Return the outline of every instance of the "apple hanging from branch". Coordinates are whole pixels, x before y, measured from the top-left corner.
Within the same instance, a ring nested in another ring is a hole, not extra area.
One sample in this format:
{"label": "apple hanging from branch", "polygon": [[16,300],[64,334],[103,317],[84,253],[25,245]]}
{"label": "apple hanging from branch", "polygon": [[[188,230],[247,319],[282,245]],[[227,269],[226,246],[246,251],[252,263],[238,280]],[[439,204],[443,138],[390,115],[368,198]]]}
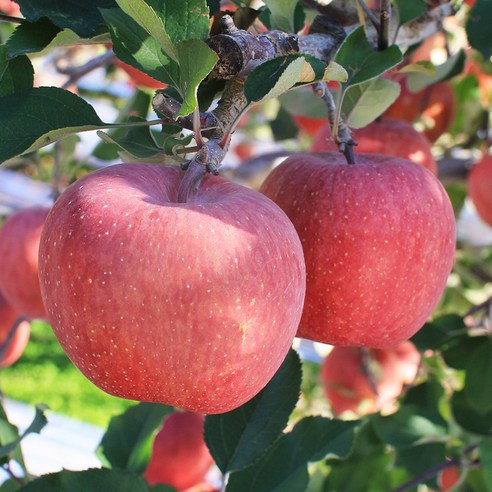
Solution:
{"label": "apple hanging from branch", "polygon": [[301,239],[306,260],[307,282],[306,298],[298,336],[334,345],[380,348],[391,347],[409,338],[422,327],[436,306],[443,292],[453,264],[455,247],[455,220],[450,200],[441,184],[433,174],[421,166],[399,158],[374,154],[358,154],[356,164],[348,165],[340,153],[329,152],[322,154],[301,154],[292,156],[272,171],[259,190],[277,203],[291,219]]}
{"label": "apple hanging from branch", "polygon": [[77,367],[96,385],[110,394],[130,399],[165,403],[200,413],[220,413],[236,408],[258,393],[274,375],[290,348],[300,319],[305,291],[305,267],[301,245],[294,227],[279,207],[259,193],[218,177],[207,175],[198,189],[183,204],[176,201],[183,174],[178,168],[149,164],[121,164],[96,171],[74,183],[60,196],[47,219],[40,245],[40,270],[41,288],[49,319],[60,343]]}

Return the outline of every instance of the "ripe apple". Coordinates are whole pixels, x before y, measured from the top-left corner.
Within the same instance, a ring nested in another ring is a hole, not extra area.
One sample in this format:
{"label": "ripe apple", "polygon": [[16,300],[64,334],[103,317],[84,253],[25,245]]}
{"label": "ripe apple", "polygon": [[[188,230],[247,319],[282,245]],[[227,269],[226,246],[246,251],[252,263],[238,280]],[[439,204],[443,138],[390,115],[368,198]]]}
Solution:
{"label": "ripe apple", "polygon": [[482,220],[492,227],[492,155],[486,155],[472,167],[467,179],[468,187],[468,193],[471,199],[474,204],[478,214]]}
{"label": "ripe apple", "polygon": [[452,489],[459,482],[460,478],[460,471],[458,467],[454,466],[449,466],[442,471],[440,475],[440,488],[441,492],[446,492]]}
{"label": "ripe apple", "polygon": [[327,118],[314,118],[306,116],[300,115],[295,115],[292,117],[298,128],[309,135],[314,136],[324,127],[327,125]]}
{"label": "ripe apple", "polygon": [[401,89],[400,95],[396,101],[387,109],[384,116],[413,123],[418,119],[423,123],[424,128],[423,132],[430,142],[434,142],[445,132],[449,129],[454,119],[456,111],[456,98],[452,84],[448,81],[433,84],[417,92],[412,92],[408,87],[406,81],[406,77],[399,75],[395,75],[390,78],[400,83]]}
{"label": "ripe apple", "polygon": [[[378,119],[365,127],[352,131],[352,137],[357,143],[356,150],[361,153],[380,154],[395,156],[410,160],[425,167],[437,175],[437,165],[432,153],[431,145],[427,138],[409,123],[385,117]],[[316,152],[331,150],[338,150],[330,135],[330,127],[327,123],[314,138],[311,147],[311,151]]]}
{"label": "ripe apple", "polygon": [[207,176],[196,193],[185,203],[177,203],[177,193],[183,174],[178,168],[152,164],[120,164],[93,172],[70,186],[58,199],[47,220],[40,245],[40,270],[41,288],[49,319],[59,341],[76,366],[96,385],[110,394],[134,400],[161,402],[200,413],[221,413],[240,406],[260,391],[276,372],[291,346],[300,319],[305,291],[305,268],[301,244],[292,223],[275,204],[259,193],[218,177]]}
{"label": "ripe apple", "polygon": [[[30,326],[29,322],[25,320],[18,322],[20,315],[7,301],[4,296],[0,293],[0,367],[6,367],[17,361],[22,354],[28,342],[30,335]],[[16,323],[18,323],[13,336],[10,335],[11,331]],[[7,339],[11,336],[10,340]],[[6,346],[3,344],[9,344]]]}
{"label": "ripe apple", "polygon": [[162,427],[157,434],[153,444],[151,459],[145,472],[144,476],[150,485],[159,484],[173,485],[179,491],[193,487],[203,482],[212,464],[213,460],[205,443],[203,435],[204,429],[204,419],[203,415],[191,412],[175,412],[166,418]]}
{"label": "ripe apple", "polygon": [[335,345],[380,348],[391,347],[409,338],[422,327],[440,299],[453,263],[455,247],[455,222],[451,203],[442,185],[434,175],[423,167],[402,159],[374,154],[357,154],[357,164],[348,165],[340,152],[301,154],[290,157],[271,172],[259,190],[277,203],[291,219],[301,239],[306,260],[307,284],[305,303],[298,333],[299,337]]}
{"label": "ripe apple", "polygon": [[128,74],[132,83],[137,86],[145,87],[151,89],[162,89],[167,87],[167,84],[157,80],[143,72],[122,61],[115,57],[114,63]]}
{"label": "ripe apple", "polygon": [[416,378],[421,358],[417,349],[409,340],[394,347],[386,349],[368,349],[369,366],[377,391],[376,395],[370,382],[369,375],[365,370],[362,352],[360,348],[352,347],[334,347],[321,364],[320,379],[327,397],[335,414],[340,414],[346,411],[351,411],[360,415],[378,411],[392,409],[397,398],[402,392],[404,385],[411,384]]}
{"label": "ripe apple", "polygon": [[[44,223],[49,211],[49,207],[34,206],[16,212],[7,218],[0,230],[0,257],[2,261],[2,266],[0,270],[0,288],[9,303],[23,315],[29,318],[46,318],[46,315],[40,292],[38,269],[38,255],[39,243]],[[60,265],[54,268],[61,269]]]}
{"label": "ripe apple", "polygon": [[15,2],[11,0],[0,0],[0,12],[11,16],[20,16],[21,14],[20,10],[20,6]]}

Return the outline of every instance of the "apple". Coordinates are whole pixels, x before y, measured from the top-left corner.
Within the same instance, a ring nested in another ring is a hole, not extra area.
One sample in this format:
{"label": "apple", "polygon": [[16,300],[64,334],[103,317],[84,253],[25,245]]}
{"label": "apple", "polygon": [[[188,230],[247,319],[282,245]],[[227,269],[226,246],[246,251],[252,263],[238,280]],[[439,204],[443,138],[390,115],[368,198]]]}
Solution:
{"label": "apple", "polygon": [[[0,292],[0,367],[6,367],[17,361],[22,354],[29,340],[30,334],[30,325],[28,321],[24,320],[19,320],[21,314],[13,308],[7,301],[4,296]],[[16,323],[15,331],[13,335],[10,334]]]}
{"label": "apple", "polygon": [[421,357],[413,343],[406,341],[394,347],[386,349],[368,349],[369,365],[377,391],[376,395],[370,381],[369,376],[364,367],[362,349],[355,347],[334,347],[323,361],[320,370],[320,379],[326,395],[335,414],[340,414],[346,411],[350,411],[360,415],[367,414],[382,410],[387,411],[392,409],[404,386],[412,383],[416,378],[419,368]]}
{"label": "apple", "polygon": [[179,491],[190,488],[202,483],[213,462],[213,460],[205,443],[203,435],[204,429],[204,416],[193,412],[175,412],[166,418],[154,441],[151,458],[144,475],[150,485],[161,484],[172,485]]}
{"label": "apple", "polygon": [[[431,145],[427,138],[409,123],[391,118],[383,117],[362,128],[352,131],[352,137],[357,143],[356,150],[361,153],[382,154],[399,157],[410,160],[425,167],[437,175],[437,165],[432,153]],[[310,151],[317,152],[332,150],[338,150],[330,135],[330,125],[326,124],[314,137]]]}
{"label": "apple", "polygon": [[11,0],[0,0],[0,13],[3,13],[7,15],[14,16],[20,16],[21,14],[20,10],[20,6],[15,2]]}
{"label": "apple", "polygon": [[288,158],[268,175],[260,190],[280,206],[292,221],[301,239],[305,255],[307,276],[306,298],[298,333],[299,337],[333,345],[384,348],[396,345],[408,339],[423,326],[440,299],[453,264],[455,245],[455,221],[450,200],[439,180],[425,168],[403,159],[375,154],[357,154],[357,164],[348,165],[340,152],[298,154]]}
{"label": "apple", "polygon": [[309,135],[313,136],[317,134],[321,129],[327,125],[327,118],[316,118],[300,115],[294,115],[292,118],[299,129]]}
{"label": "apple", "polygon": [[460,471],[458,467],[454,466],[450,466],[443,469],[440,475],[440,488],[441,492],[446,492],[452,490],[457,484],[460,480]]}
{"label": "apple", "polygon": [[448,81],[432,84],[417,92],[412,92],[408,87],[406,81],[406,77],[399,75],[390,77],[394,80],[400,83],[401,89],[400,95],[396,101],[386,110],[385,116],[406,121],[412,123],[419,119],[422,123],[424,127],[423,132],[430,142],[434,142],[445,132],[450,128],[455,116],[457,103],[453,85]]}
{"label": "apple", "polygon": [[196,193],[185,203],[177,203],[177,193],[183,174],[179,169],[162,165],[133,163],[110,166],[91,173],[73,184],[60,196],[47,219],[40,245],[40,275],[42,295],[54,333],[72,361],[96,386],[113,395],[134,400],[160,402],[200,413],[221,413],[238,407],[258,393],[268,382],[282,363],[292,343],[300,319],[305,291],[305,267],[301,245],[295,229],[282,210],[261,194],[219,177],[206,176]]}
{"label": "apple", "polygon": [[0,230],[0,258],[2,258],[2,267],[0,271],[0,288],[9,303],[23,315],[29,318],[47,318],[41,296],[38,272],[38,252],[41,233],[50,208],[41,206],[33,206],[13,213],[4,223]]}
{"label": "apple", "polygon": [[468,193],[476,209],[478,214],[483,221],[492,227],[492,155],[486,155],[479,161],[473,165],[467,179]]}
{"label": "apple", "polygon": [[138,69],[133,67],[130,65],[115,57],[114,63],[120,68],[127,73],[131,81],[134,85],[156,90],[157,89],[162,89],[167,87],[167,84],[157,80]]}

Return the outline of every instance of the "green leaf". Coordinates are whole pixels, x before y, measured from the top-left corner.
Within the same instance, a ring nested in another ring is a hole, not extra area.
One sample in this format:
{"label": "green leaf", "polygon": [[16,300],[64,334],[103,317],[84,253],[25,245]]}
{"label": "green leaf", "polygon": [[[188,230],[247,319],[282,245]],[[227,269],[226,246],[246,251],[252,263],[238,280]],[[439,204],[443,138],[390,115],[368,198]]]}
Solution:
{"label": "green leaf", "polygon": [[162,424],[165,417],[174,411],[173,407],[155,403],[140,403],[128,409],[122,414],[111,419],[107,430],[101,441],[99,452],[106,458],[113,468],[118,468],[131,470],[137,473],[142,473],[146,468],[151,455],[153,440]]}
{"label": "green leaf", "polygon": [[302,374],[301,364],[298,356],[294,349],[290,351],[282,365],[268,384],[260,393],[248,402],[237,409],[229,412],[217,415],[210,415],[206,417],[204,434],[207,445],[219,469],[224,473],[243,469],[251,465],[264,455],[280,436],[287,424],[289,416],[295,407],[299,397]]}
{"label": "green leaf", "polygon": [[475,5],[471,11],[466,24],[466,33],[469,44],[483,55],[484,59],[489,59],[492,55],[492,42],[490,34],[490,26],[492,23],[492,0],[479,0]]}
{"label": "green leaf", "polygon": [[20,55],[39,52],[46,48],[60,32],[60,28],[56,26],[47,18],[43,18],[33,23],[26,22],[19,25],[6,42],[9,52],[9,57],[14,58]]}
{"label": "green leaf", "polygon": [[244,88],[244,92],[246,97],[249,102],[261,102],[271,98],[275,98],[297,85],[316,81],[322,79],[326,65],[313,57],[306,55],[293,54],[283,57],[277,57],[262,64],[253,70],[246,80]]}
{"label": "green leaf", "polygon": [[20,56],[11,60],[8,60],[2,57],[2,52],[6,53],[7,48],[4,45],[0,47],[0,97],[1,97],[11,94],[27,91],[32,88],[34,76],[34,70],[28,56]]}
{"label": "green leaf", "polygon": [[142,71],[158,80],[175,87],[179,87],[179,67],[176,62],[166,56],[162,51],[158,42],[153,38],[138,24],[130,17],[119,9],[112,9],[110,10],[101,10],[103,16],[108,25],[113,43],[113,49],[117,57],[126,63]]}
{"label": "green leaf", "polygon": [[12,441],[5,443],[2,439],[2,446],[0,446],[0,456],[4,456],[14,452],[17,447],[24,438],[28,435],[34,433],[38,433],[44,428],[47,423],[47,419],[45,413],[48,408],[44,405],[36,405],[35,410],[35,415],[33,420],[26,430],[22,434]]}
{"label": "green leaf", "polygon": [[143,0],[115,0],[123,11],[146,31],[148,35],[156,40],[165,54],[175,61],[177,61],[177,53],[175,45],[167,33],[162,19],[157,15],[154,9]]}
{"label": "green leaf", "polygon": [[433,73],[428,71],[410,72],[407,77],[407,85],[410,91],[417,92],[432,84],[448,80],[457,75],[462,73],[466,59],[466,52],[462,49],[450,57],[442,65],[435,65],[435,72]]}
{"label": "green leaf", "polygon": [[112,470],[101,468],[103,469],[92,469],[81,471],[64,471],[48,474],[41,477],[20,488],[18,492],[107,492],[111,491],[126,492],[149,492],[147,484],[143,478],[127,470]]}
{"label": "green leaf", "polygon": [[[451,409],[455,420],[462,428],[470,432],[477,434],[489,436],[492,431],[492,411],[481,413],[476,410],[466,396],[465,391],[464,390],[454,393],[451,399]],[[484,390],[488,390],[485,387]]]}
{"label": "green leaf", "polygon": [[[20,437],[18,429],[16,426],[10,423],[4,409],[0,403],[0,446],[7,443],[18,442]],[[7,448],[5,454],[0,454],[0,464],[8,462],[10,458],[16,459],[19,463],[23,464],[23,459],[20,447],[17,447],[12,456]]]}
{"label": "green leaf", "polygon": [[350,86],[345,93],[342,106],[342,113],[348,126],[352,128],[361,128],[367,125],[383,114],[386,110],[398,97],[400,93],[400,83],[383,78],[377,78],[354,86]]}
{"label": "green leaf", "polygon": [[270,17],[271,29],[276,29],[287,32],[295,32],[295,12],[298,4],[298,0],[264,0],[265,3],[270,11]]}
{"label": "green leaf", "polygon": [[492,491],[492,438],[489,438],[482,441],[479,446],[480,460],[483,469],[484,477],[487,487],[488,491]]}
{"label": "green leaf", "polygon": [[412,338],[411,340],[421,352],[428,349],[435,350],[445,346],[450,343],[453,338],[460,337],[466,332],[466,327],[461,316],[453,314],[447,314],[435,319],[431,322],[426,323]]}
{"label": "green leaf", "polygon": [[481,337],[482,343],[469,354],[469,358],[466,367],[466,376],[464,390],[467,398],[477,412],[484,413],[492,411],[492,391],[488,391],[487,388],[492,388],[492,339],[489,337]]}
{"label": "green leaf", "polygon": [[19,482],[14,479],[9,479],[1,484],[0,488],[0,492],[16,492],[20,489],[21,485]]}
{"label": "green leaf", "polygon": [[346,69],[348,75],[348,79],[344,86],[348,86],[358,84],[374,78],[400,63],[402,59],[402,55],[400,50],[395,44],[383,51],[376,51],[367,40],[363,25],[353,31],[345,40],[341,46],[336,56],[335,61]]}
{"label": "green leaf", "polygon": [[326,106],[322,104],[320,98],[314,94],[311,88],[307,87],[300,87],[282,94],[279,99],[281,105],[289,114],[298,115],[315,118],[323,118],[327,119],[328,115]]}
{"label": "green leaf", "polygon": [[197,94],[198,86],[212,70],[218,59],[217,54],[207,46],[204,42],[197,39],[183,40],[177,45],[178,55],[178,60],[180,68],[180,79],[178,88],[183,98],[183,102],[181,108],[176,116],[186,116],[194,111],[198,104]]}
{"label": "green leaf", "polygon": [[445,393],[444,389],[440,382],[432,379],[427,379],[426,381],[418,385],[412,387],[408,390],[403,399],[404,405],[412,405],[420,409],[425,409],[427,413],[427,416],[431,416],[431,419],[436,422],[441,418],[439,411],[440,402]]}
{"label": "green leaf", "polygon": [[483,345],[483,337],[470,337],[466,335],[461,335],[463,336],[456,337],[450,340],[442,349],[441,353],[447,365],[455,369],[465,370],[469,363],[471,354],[481,346]]}
{"label": "green leaf", "polygon": [[406,448],[427,442],[443,441],[447,434],[447,423],[441,416],[436,414],[433,410],[422,409],[415,405],[404,405],[394,414],[387,416],[383,416],[379,414],[375,414],[372,419],[375,430],[383,441],[397,448]]}
{"label": "green leaf", "polygon": [[93,107],[81,98],[68,91],[53,87],[39,87],[23,93],[22,97],[12,94],[0,98],[0,106],[2,110],[0,114],[0,163],[8,159],[24,153],[42,148],[56,140],[77,132],[97,129],[112,126],[103,123],[97,115]]}
{"label": "green leaf", "polygon": [[[245,492],[300,491],[304,491],[309,479],[306,471],[307,463],[315,462],[330,456],[342,458],[349,454],[355,439],[355,430],[360,425],[360,421],[349,421],[333,420],[321,417],[305,417],[297,423],[291,432],[283,435],[262,459],[261,465],[254,465],[244,470],[231,474],[227,488],[227,492]],[[291,480],[294,485],[290,488]]]}
{"label": "green leaf", "polygon": [[422,16],[427,10],[426,4],[424,0],[394,0],[395,6],[398,12],[398,17],[399,25],[405,24]]}
{"label": "green leaf", "polygon": [[94,35],[103,22],[99,8],[115,8],[117,3],[113,0],[17,0],[21,8],[22,13],[29,22],[35,22],[46,16],[54,25],[62,29],[69,28],[81,37],[90,37]]}

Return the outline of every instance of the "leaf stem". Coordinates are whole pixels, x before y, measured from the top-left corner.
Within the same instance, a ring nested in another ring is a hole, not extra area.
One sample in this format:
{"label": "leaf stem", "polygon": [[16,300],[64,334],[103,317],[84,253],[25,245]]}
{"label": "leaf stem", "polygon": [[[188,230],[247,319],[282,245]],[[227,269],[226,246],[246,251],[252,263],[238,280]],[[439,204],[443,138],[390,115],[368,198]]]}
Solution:
{"label": "leaf stem", "polygon": [[9,22],[14,23],[21,24],[25,22],[25,19],[23,18],[16,17],[3,14],[0,13],[0,22]]}

